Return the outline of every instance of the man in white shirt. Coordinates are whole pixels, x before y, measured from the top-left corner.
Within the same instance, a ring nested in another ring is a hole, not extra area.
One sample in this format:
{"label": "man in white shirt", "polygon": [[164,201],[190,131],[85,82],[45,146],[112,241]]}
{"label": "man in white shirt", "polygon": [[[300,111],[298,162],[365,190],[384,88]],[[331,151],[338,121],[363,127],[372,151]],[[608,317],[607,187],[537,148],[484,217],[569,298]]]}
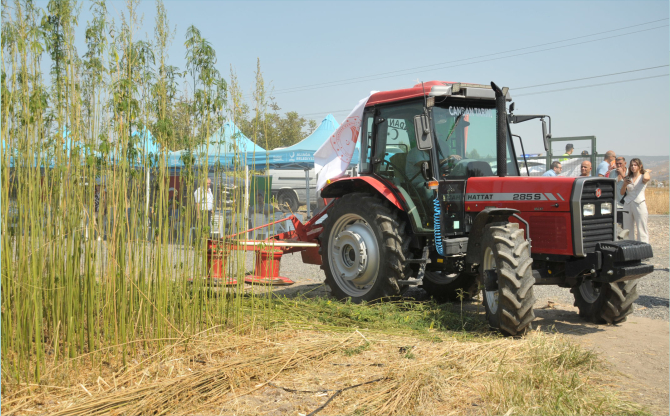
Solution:
{"label": "man in white shirt", "polygon": [[598,165],[597,170],[597,175],[600,177],[607,177],[614,168],[612,165],[616,158],[615,152],[611,150],[606,152],[604,160]]}
{"label": "man in white shirt", "polygon": [[546,176],[555,177],[559,175],[557,174],[560,174],[562,170],[562,164],[558,161],[554,161],[551,165],[551,169],[545,172],[542,176]]}
{"label": "man in white shirt", "polygon": [[195,209],[198,216],[200,215],[200,211],[207,211],[208,215],[208,220],[207,225],[211,224],[211,220],[214,202],[213,194],[211,189],[212,187],[212,182],[210,178],[207,178],[206,186],[205,190],[201,185],[194,193],[194,198],[196,205],[199,205],[199,209]]}

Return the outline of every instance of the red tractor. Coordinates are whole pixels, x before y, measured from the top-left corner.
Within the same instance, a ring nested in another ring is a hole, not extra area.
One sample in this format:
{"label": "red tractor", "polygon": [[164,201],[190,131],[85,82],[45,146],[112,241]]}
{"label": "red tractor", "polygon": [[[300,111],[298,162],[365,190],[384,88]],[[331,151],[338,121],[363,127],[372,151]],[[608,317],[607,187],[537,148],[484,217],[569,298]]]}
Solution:
{"label": "red tractor", "polygon": [[399,295],[410,286],[421,286],[433,297],[442,301],[474,297],[481,287],[489,325],[507,335],[523,334],[534,318],[534,285],[557,285],[571,289],[581,316],[591,322],[616,324],[624,321],[634,307],[637,280],[654,269],[641,261],[653,256],[650,244],[617,239],[615,180],[596,177],[521,177],[510,132],[510,124],[540,117],[546,146],[545,116],[509,116],[505,101],[512,101],[505,87],[434,81],[404,89],[374,93],[368,100],[362,119],[360,175],[329,181],[320,196],[333,199],[327,207],[320,240],[321,263],[333,295],[339,299],[351,298],[355,303]]}

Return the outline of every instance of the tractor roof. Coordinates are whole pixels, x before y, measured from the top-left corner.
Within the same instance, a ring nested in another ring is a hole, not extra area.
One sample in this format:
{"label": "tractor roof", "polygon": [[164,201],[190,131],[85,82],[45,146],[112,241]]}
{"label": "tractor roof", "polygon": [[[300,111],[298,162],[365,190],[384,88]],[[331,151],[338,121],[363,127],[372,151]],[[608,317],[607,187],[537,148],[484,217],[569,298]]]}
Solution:
{"label": "tractor roof", "polygon": [[[367,107],[385,103],[400,101],[423,96],[458,96],[481,99],[494,99],[494,94],[490,85],[462,83],[447,81],[429,81],[422,84],[417,84],[410,88],[387,91],[378,92],[372,95],[368,100],[366,106]],[[506,99],[510,102],[511,98],[508,92]]]}

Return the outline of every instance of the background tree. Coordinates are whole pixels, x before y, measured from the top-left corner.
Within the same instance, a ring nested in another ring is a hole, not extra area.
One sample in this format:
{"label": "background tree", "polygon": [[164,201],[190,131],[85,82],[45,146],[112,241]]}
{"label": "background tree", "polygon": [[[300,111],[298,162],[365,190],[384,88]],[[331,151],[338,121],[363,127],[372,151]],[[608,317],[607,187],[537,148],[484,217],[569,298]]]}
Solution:
{"label": "background tree", "polygon": [[226,104],[227,84],[216,67],[217,60],[215,51],[210,42],[206,40],[195,26],[191,25],[187,30],[185,43],[186,51],[186,68],[193,81],[193,98],[191,112],[193,119],[193,135],[197,143],[205,143],[214,131],[218,130],[222,126],[224,121],[223,110]]}

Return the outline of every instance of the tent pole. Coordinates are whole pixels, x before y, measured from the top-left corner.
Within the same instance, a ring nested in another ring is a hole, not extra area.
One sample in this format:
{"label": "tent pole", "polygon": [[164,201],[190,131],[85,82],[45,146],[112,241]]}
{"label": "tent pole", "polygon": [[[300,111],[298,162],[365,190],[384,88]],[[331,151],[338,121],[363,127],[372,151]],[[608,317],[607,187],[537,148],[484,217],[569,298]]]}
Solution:
{"label": "tent pole", "polygon": [[[245,184],[244,207],[243,211],[244,225],[244,230],[248,228],[249,217],[248,212],[249,214],[250,193],[249,186],[249,167],[245,163]],[[244,237],[247,238],[248,235]]]}
{"label": "tent pole", "polygon": [[305,174],[306,186],[306,200],[307,208],[306,206],[307,212],[307,219],[308,221],[311,217],[311,199],[309,177],[309,169],[304,169]]}

